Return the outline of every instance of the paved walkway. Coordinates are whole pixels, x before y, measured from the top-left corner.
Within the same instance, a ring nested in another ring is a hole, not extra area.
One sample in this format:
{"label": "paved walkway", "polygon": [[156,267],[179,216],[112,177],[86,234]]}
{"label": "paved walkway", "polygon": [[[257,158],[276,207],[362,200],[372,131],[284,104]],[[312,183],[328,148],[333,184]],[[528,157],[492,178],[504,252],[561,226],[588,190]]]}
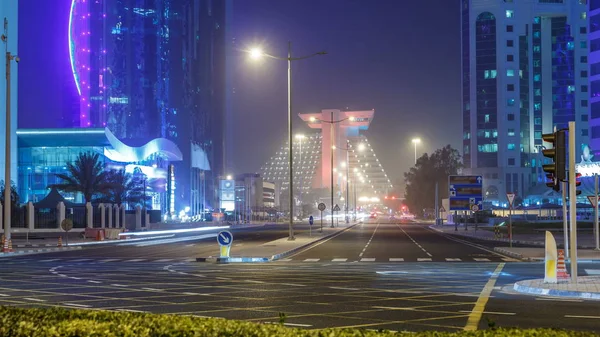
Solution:
{"label": "paved walkway", "polygon": [[[255,245],[246,245],[239,247],[231,247],[230,256],[240,262],[263,262],[267,260],[277,260],[284,261],[286,257],[291,255],[321,241],[325,240],[354,226],[357,223],[346,224],[340,223],[338,227],[332,228],[328,226],[324,226],[322,232],[320,232],[320,226],[313,226],[312,235],[305,231],[295,235],[295,240],[289,241],[287,237],[261,244]],[[205,258],[201,257],[198,261],[212,261],[216,257],[211,257]],[[239,261],[240,257],[243,261]]]}
{"label": "paved walkway", "polygon": [[[479,225],[480,229],[476,231],[474,224],[469,224],[467,231],[462,223],[456,232],[454,225],[430,226],[431,228],[447,234],[457,235],[471,237],[483,240],[509,243],[508,238],[496,238],[492,229],[494,226],[484,225]],[[513,243],[518,244],[541,246],[545,246],[545,232],[541,231],[539,234],[513,234]],[[584,249],[595,249],[595,240],[592,233],[589,231],[584,231],[582,232],[578,232],[578,247]],[[553,232],[557,244],[559,248],[563,246],[564,237],[562,232]],[[487,228],[490,230],[484,230],[480,228]]]}
{"label": "paved walkway", "polygon": [[576,284],[569,281],[561,282],[557,284],[545,284],[543,279],[539,279],[519,281],[514,284],[514,290],[518,292],[528,294],[572,298],[595,299],[600,300],[600,276],[579,276]]}

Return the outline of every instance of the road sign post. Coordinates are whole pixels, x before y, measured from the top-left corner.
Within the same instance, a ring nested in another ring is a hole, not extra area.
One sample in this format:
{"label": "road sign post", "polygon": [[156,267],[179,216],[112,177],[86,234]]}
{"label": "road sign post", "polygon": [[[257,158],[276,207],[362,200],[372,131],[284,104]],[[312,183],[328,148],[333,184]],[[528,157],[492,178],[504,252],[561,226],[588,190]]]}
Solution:
{"label": "road sign post", "polygon": [[513,242],[512,237],[512,215],[513,203],[515,198],[515,194],[513,193],[507,193],[507,197],[509,204],[509,244],[512,249]]}
{"label": "road sign post", "polygon": [[[341,210],[338,204],[336,204],[333,209],[332,215],[335,217],[335,212],[339,212]],[[337,222],[337,217],[336,219],[336,224]],[[333,225],[333,220],[332,223]],[[339,222],[338,225],[339,227]]]}
{"label": "road sign post", "polygon": [[66,218],[61,221],[61,228],[67,233],[65,237],[66,237],[66,246],[68,246],[68,233],[73,227],[73,223],[71,219]]}
{"label": "road sign post", "polygon": [[[483,209],[483,190],[482,192],[483,177],[478,175],[466,176],[453,175],[448,177],[449,195],[449,211],[464,211],[465,215],[465,231],[468,231],[468,225],[466,217],[466,211],[474,211],[474,209],[479,210]],[[476,225],[476,231],[477,229],[477,223]]]}
{"label": "road sign post", "polygon": [[220,246],[220,257],[223,258],[229,258],[230,248],[233,241],[233,236],[231,232],[227,231],[220,231],[217,236],[217,240]]}
{"label": "road sign post", "polygon": [[321,225],[320,232],[322,232],[323,226],[323,212],[326,208],[326,205],[323,203],[319,203],[318,208],[321,214],[321,220],[320,218]]}

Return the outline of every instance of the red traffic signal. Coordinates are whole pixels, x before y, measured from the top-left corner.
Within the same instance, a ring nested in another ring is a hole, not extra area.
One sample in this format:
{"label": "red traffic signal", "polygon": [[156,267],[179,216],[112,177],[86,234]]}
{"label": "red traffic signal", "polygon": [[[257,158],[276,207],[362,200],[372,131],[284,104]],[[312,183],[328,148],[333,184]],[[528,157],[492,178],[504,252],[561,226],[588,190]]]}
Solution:
{"label": "red traffic signal", "polygon": [[[575,186],[578,187],[581,185],[581,181],[578,179],[581,177],[581,173],[576,173],[576,179]],[[582,192],[580,190],[576,190],[576,195],[580,195]]]}

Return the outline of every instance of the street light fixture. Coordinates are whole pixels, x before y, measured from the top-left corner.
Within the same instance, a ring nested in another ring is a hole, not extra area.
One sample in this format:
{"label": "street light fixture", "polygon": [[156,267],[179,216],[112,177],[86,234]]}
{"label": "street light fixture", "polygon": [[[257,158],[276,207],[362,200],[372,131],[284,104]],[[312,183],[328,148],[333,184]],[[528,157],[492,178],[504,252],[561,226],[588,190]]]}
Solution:
{"label": "street light fixture", "polygon": [[319,55],[326,55],[324,51],[319,52],[305,56],[299,57],[292,57],[291,46],[291,42],[288,42],[288,52],[287,57],[280,57],[271,55],[266,53],[259,48],[253,48],[248,51],[251,58],[256,59],[266,57],[274,59],[287,61],[288,68],[287,75],[288,75],[287,82],[288,94],[287,92],[288,100],[288,132],[289,152],[289,200],[290,209],[289,222],[289,233],[288,240],[295,240],[293,228],[294,215],[293,210],[294,206],[293,191],[293,147],[292,124],[292,93],[291,78],[292,74],[291,69],[291,63],[294,61],[310,58]]}
{"label": "street light fixture", "polygon": [[418,138],[414,138],[413,140],[412,138],[412,142],[414,145],[415,162],[415,166],[417,162],[417,144],[418,144],[422,141]]}

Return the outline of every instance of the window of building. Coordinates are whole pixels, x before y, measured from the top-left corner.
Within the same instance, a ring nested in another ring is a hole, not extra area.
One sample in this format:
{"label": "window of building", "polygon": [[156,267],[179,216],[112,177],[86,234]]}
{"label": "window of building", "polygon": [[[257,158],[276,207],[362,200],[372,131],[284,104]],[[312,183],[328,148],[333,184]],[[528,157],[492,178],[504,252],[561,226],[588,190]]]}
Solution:
{"label": "window of building", "polygon": [[490,116],[491,115],[487,114],[485,115],[484,116],[484,122],[487,123],[490,121]]}
{"label": "window of building", "polygon": [[515,164],[515,158],[509,158],[508,161],[508,165],[510,166],[514,166]]}
{"label": "window of building", "polygon": [[534,60],[533,62],[533,66],[536,67],[540,67],[541,65],[541,60]]}
{"label": "window of building", "polygon": [[542,132],[540,131],[535,131],[534,134],[534,139],[542,139]]}
{"label": "window of building", "polygon": [[509,151],[510,150],[515,150],[515,144],[513,143],[509,143],[507,147]]}
{"label": "window of building", "polygon": [[514,45],[514,40],[510,39],[506,41],[506,46],[509,47],[513,47]]}
{"label": "window of building", "polygon": [[535,89],[534,90],[534,95],[537,96],[541,96],[541,89],[537,88]]}
{"label": "window of building", "polygon": [[581,77],[583,78],[587,78],[588,76],[588,71],[586,70],[582,70],[581,73]]}
{"label": "window of building", "polygon": [[469,154],[470,150],[470,146],[468,145],[464,145],[464,154]]}
{"label": "window of building", "polygon": [[584,93],[588,92],[588,85],[581,85],[581,92]]}
{"label": "window of building", "polygon": [[587,48],[587,41],[580,41],[580,48],[584,49]]}
{"label": "window of building", "polygon": [[581,132],[581,136],[588,136],[588,129],[582,129]]}
{"label": "window of building", "polygon": [[514,26],[512,25],[507,25],[506,28],[506,32],[513,32],[514,30]]}
{"label": "window of building", "polygon": [[587,34],[587,27],[580,27],[580,34]]}
{"label": "window of building", "polygon": [[510,62],[514,61],[514,55],[510,54],[508,54],[507,57],[507,61]]}
{"label": "window of building", "polygon": [[583,20],[587,19],[587,12],[582,12],[580,17],[582,18],[580,19],[585,19]]}
{"label": "window of building", "polygon": [[514,121],[515,119],[515,115],[513,114],[507,114],[507,120],[510,121]]}
{"label": "window of building", "polygon": [[540,24],[540,17],[538,16],[539,17],[534,17],[534,21],[533,19],[534,24]]}
{"label": "window of building", "polygon": [[566,88],[568,88],[568,93],[573,93],[575,91],[575,87],[574,85],[570,85]]}
{"label": "window of building", "polygon": [[539,82],[541,79],[541,75],[539,74],[535,74],[533,78],[534,82]]}
{"label": "window of building", "polygon": [[588,116],[587,114],[583,114],[582,116],[581,114],[581,121],[586,122],[587,122],[589,117]]}
{"label": "window of building", "polygon": [[514,16],[514,10],[506,10],[506,18],[513,18]]}
{"label": "window of building", "polygon": [[507,106],[514,106],[515,104],[515,100],[514,98],[510,98],[508,99],[507,100]]}
{"label": "window of building", "polygon": [[498,151],[498,149],[497,144],[486,144],[482,145],[478,145],[478,150],[479,152],[494,153]]}
{"label": "window of building", "polygon": [[533,52],[536,53],[540,53],[541,49],[541,46],[537,45],[536,44],[533,48]]}
{"label": "window of building", "polygon": [[514,84],[507,84],[507,91],[514,91]]}
{"label": "window of building", "polygon": [[506,71],[506,75],[510,77],[513,77],[515,74],[514,69],[507,69]]}
{"label": "window of building", "polygon": [[533,34],[534,39],[539,39],[541,36],[541,32],[539,31],[535,31]]}
{"label": "window of building", "polygon": [[541,117],[538,117],[534,118],[534,124],[536,125],[540,125],[542,124],[542,120]]}
{"label": "window of building", "polygon": [[534,106],[534,111],[540,111],[541,109],[541,103],[535,103]]}
{"label": "window of building", "polygon": [[515,136],[515,132],[514,129],[510,128],[509,127],[507,135],[510,136]]}
{"label": "window of building", "polygon": [[588,107],[588,100],[581,100],[581,107]]}

